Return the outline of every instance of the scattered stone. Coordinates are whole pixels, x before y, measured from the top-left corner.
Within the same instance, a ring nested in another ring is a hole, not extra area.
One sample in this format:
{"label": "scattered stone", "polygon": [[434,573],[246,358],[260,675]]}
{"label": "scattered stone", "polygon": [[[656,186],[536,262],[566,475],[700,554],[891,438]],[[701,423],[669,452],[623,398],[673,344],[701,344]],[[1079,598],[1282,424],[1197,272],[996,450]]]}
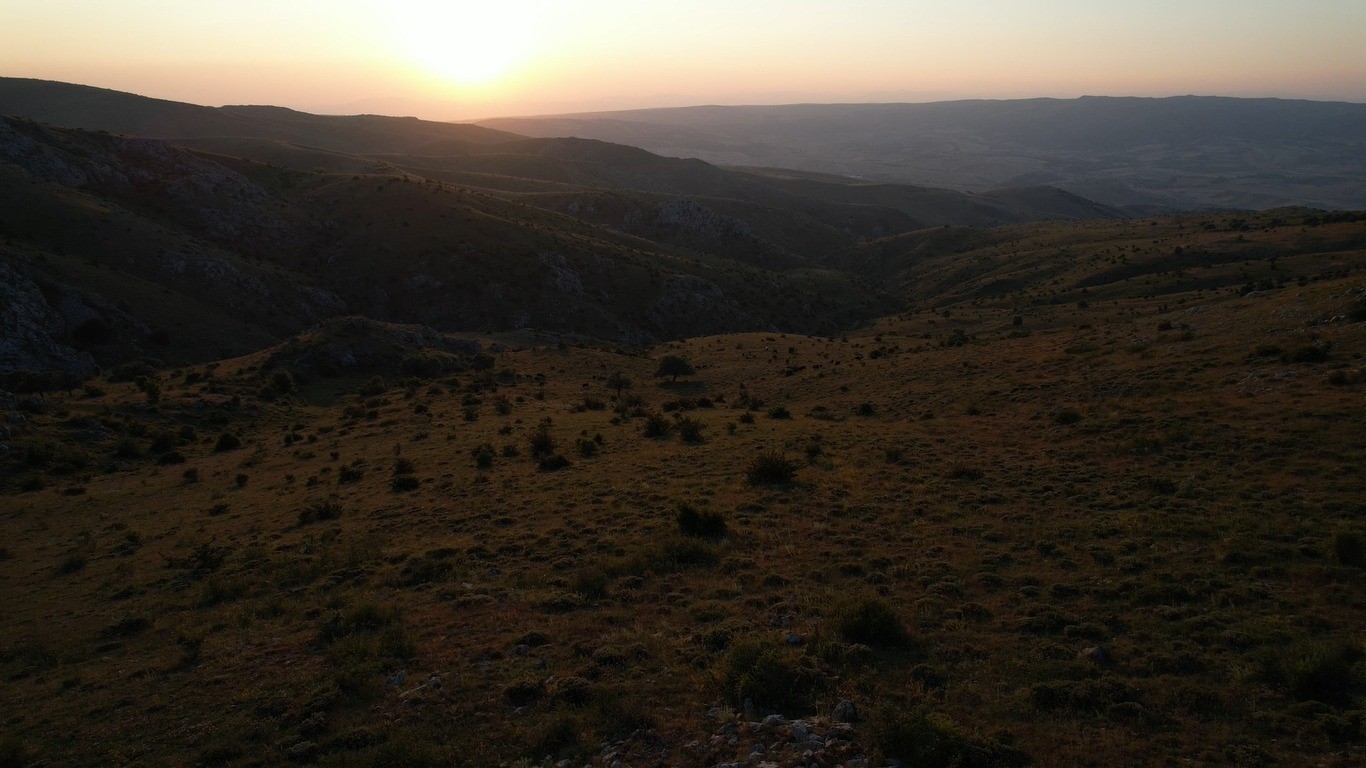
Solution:
{"label": "scattered stone", "polygon": [[844,723],[851,723],[857,721],[857,710],[852,701],[846,699],[840,701],[835,707],[832,713],[835,720]]}
{"label": "scattered stone", "polygon": [[314,757],[317,750],[317,744],[311,741],[300,741],[289,748],[285,753],[290,760],[299,762],[308,761]]}
{"label": "scattered stone", "polygon": [[1097,646],[1083,649],[1079,654],[1079,658],[1086,661],[1089,661],[1098,666],[1107,666],[1111,661],[1110,655],[1102,646]]}

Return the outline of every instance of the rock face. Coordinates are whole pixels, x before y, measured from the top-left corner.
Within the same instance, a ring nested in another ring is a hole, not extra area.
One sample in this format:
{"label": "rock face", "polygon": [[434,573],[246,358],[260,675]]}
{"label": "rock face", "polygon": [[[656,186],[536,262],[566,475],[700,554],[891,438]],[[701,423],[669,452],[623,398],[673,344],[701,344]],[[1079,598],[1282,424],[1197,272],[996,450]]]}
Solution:
{"label": "rock face", "polygon": [[677,200],[660,205],[653,225],[660,227],[677,230],[706,239],[739,238],[752,235],[750,226],[741,220],[720,215],[711,209],[690,200]]}
{"label": "rock face", "polygon": [[0,261],[0,376],[19,374],[55,374],[66,379],[83,379],[93,375],[97,367],[91,355],[66,345],[68,318],[49,304],[37,284]]}
{"label": "rock face", "polygon": [[354,316],[332,319],[280,346],[270,357],[265,368],[286,367],[296,371],[327,375],[362,374],[382,370],[400,370],[411,375],[430,376],[489,367],[493,362],[478,342],[447,335],[425,326],[392,324]]}

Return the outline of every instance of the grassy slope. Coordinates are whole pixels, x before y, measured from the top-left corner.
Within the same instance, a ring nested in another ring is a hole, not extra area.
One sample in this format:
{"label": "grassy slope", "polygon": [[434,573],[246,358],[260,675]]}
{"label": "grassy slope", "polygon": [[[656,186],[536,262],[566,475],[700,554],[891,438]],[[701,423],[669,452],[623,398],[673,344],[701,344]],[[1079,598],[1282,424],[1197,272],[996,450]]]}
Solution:
{"label": "grassy slope", "polygon": [[[162,401],[150,409],[130,384],[102,384],[104,395],[53,398],[14,435],[0,517],[6,729],[54,763],[277,764],[298,741],[314,742],[325,765],[448,758],[479,766],[559,749],[593,755],[604,741],[626,738],[625,753],[690,765],[732,757],[685,746],[717,729],[708,708],[741,703],[718,684],[731,646],[780,642],[789,628],[808,640],[795,655],[821,675],[820,712],[848,696],[866,713],[923,703],[983,740],[1004,733],[1043,766],[1142,762],[1350,764],[1362,758],[1360,628],[1366,619],[1362,566],[1340,563],[1334,545],[1362,536],[1362,362],[1360,246],[1342,252],[1361,224],[1242,232],[1255,245],[1290,237],[1301,256],[1238,264],[1264,291],[1245,296],[1241,284],[1187,286],[1160,272],[1091,286],[1086,307],[1076,303],[1075,283],[1106,272],[1127,223],[1102,232],[1075,225],[1030,231],[999,247],[1072,240],[1053,273],[1032,278],[1021,297],[965,291],[841,340],[761,333],[697,338],[660,347],[649,358],[569,346],[500,352],[491,371],[371,391],[355,381],[315,380],[289,399],[258,402],[263,355],[223,362],[208,381],[186,384],[185,371],[161,373]],[[880,598],[912,632],[909,649],[860,651],[839,641],[831,614],[854,595]],[[703,424],[704,444],[643,437],[639,412],[705,394],[717,406],[685,412]],[[723,515],[730,533],[715,544],[679,538],[673,516],[678,501]],[[189,425],[182,466],[116,455],[119,440],[144,453],[157,431]],[[766,449],[799,460],[795,484],[750,486],[744,466]],[[528,433],[545,417],[570,467],[543,473],[529,455]],[[651,379],[656,359],[681,353],[699,370],[674,386]],[[619,370],[634,381],[620,416],[604,380]],[[390,490],[397,459],[411,461],[416,490]],[[888,730],[877,718],[857,725],[858,740],[872,749]],[[301,511],[334,503],[340,518],[301,524]],[[477,469],[471,450],[487,442],[497,453],[489,469]],[[575,440],[602,435],[598,456],[580,457]],[[241,434],[243,448],[214,452],[221,431]],[[1113,661],[1098,667],[1077,653],[1101,645]],[[397,689],[383,681],[400,668],[410,675]],[[626,737],[649,724],[662,740]],[[357,482],[339,483],[342,468],[363,470]],[[443,687],[415,688],[436,673]]]}

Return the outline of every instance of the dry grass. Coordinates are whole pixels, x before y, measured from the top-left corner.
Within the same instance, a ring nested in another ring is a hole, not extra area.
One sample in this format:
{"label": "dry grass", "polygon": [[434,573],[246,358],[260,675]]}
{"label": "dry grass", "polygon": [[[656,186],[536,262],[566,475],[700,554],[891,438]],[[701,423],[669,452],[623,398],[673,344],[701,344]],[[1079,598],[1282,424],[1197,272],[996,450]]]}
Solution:
{"label": "dry grass", "polygon": [[[686,743],[711,735],[710,707],[741,707],[736,685],[792,680],[801,699],[777,704],[826,713],[843,697],[876,716],[855,726],[868,749],[908,749],[906,738],[1013,745],[1041,764],[1349,764],[1362,758],[1363,488],[1362,325],[1340,319],[1362,293],[1358,275],[1290,284],[1261,296],[1209,290],[1049,304],[1015,327],[1013,301],[962,303],[885,320],[844,340],[753,333],[686,340],[634,357],[586,347],[520,349],[499,354],[491,371],[389,383],[361,395],[362,381],[299,381],[295,393],[260,402],[262,355],[227,361],[197,384],[163,371],[155,406],[131,383],[100,383],[104,396],[51,396],[14,431],[0,507],[5,742],[53,764],[264,765],[305,758],[325,764],[496,764],[551,754],[587,758],[605,743],[653,728],[666,764],[687,763]],[[646,417],[683,402],[705,441],[644,436]],[[799,458],[791,483],[749,483],[745,468],[762,454]],[[651,379],[666,354],[691,360],[698,372],[676,385]],[[705,537],[679,532],[679,505],[725,521]],[[849,610],[905,632],[892,643],[848,620]],[[185,464],[161,464],[148,451],[162,432],[172,440]],[[570,464],[545,472],[536,453],[547,440]],[[1257,351],[1328,348],[1327,360],[1301,360]],[[618,371],[636,383],[621,402],[607,380]],[[241,447],[217,450],[221,434],[241,436]]]}

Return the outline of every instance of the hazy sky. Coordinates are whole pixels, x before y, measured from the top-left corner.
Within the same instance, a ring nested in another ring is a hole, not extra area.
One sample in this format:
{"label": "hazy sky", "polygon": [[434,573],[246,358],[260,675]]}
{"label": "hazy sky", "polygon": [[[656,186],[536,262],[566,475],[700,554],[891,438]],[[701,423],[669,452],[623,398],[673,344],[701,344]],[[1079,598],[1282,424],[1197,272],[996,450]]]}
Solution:
{"label": "hazy sky", "polygon": [[1366,0],[1034,0],[692,0],[683,4],[657,0],[486,0],[482,2],[314,0],[0,0],[0,74],[75,82],[202,104],[270,103],[314,111],[399,113],[447,119],[667,105],[928,100],[975,97],[1216,94],[1366,101]]}

